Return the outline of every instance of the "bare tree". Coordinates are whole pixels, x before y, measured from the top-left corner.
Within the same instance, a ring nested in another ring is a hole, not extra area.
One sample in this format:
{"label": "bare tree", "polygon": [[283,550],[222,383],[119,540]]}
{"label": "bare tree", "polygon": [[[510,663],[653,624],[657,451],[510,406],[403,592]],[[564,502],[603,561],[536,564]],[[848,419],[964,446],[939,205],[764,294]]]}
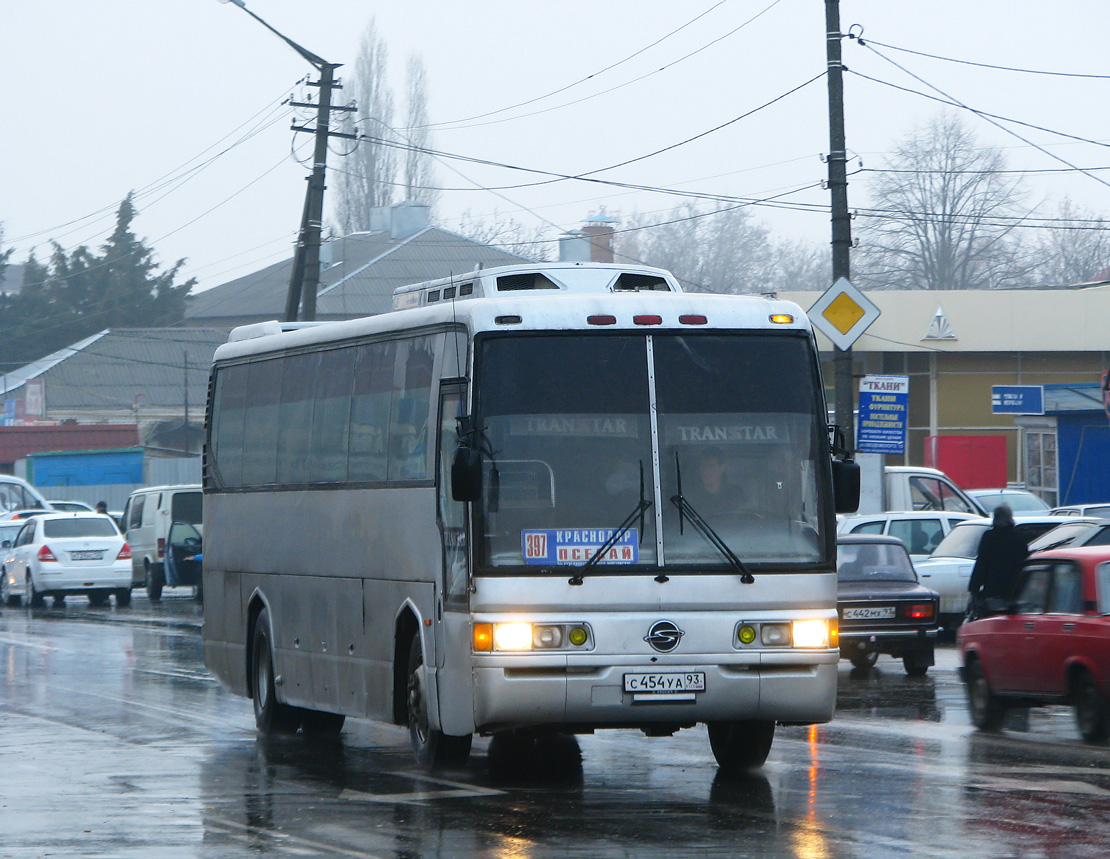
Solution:
{"label": "bare tree", "polygon": [[1064,286],[1105,278],[1110,267],[1110,223],[1104,218],[1074,205],[1069,199],[1065,199],[1058,208],[1058,226],[1038,233],[1033,252],[1036,261],[1035,278],[1038,283],[1054,286]]}
{"label": "bare tree", "polygon": [[879,172],[871,190],[876,208],[862,211],[861,248],[855,280],[875,288],[953,290],[1009,287],[1025,282],[1031,267],[1012,231],[1026,212],[1020,207],[1024,194],[1020,179],[1004,174],[1005,160],[999,149],[978,147],[976,138],[954,114],[943,114],[910,134],[894,150],[887,170]]}
{"label": "bare tree", "polygon": [[513,218],[502,219],[496,211],[490,219],[483,219],[475,217],[468,208],[462,215],[456,232],[474,241],[493,246],[535,261],[549,261],[555,258],[555,241],[550,237],[548,228],[542,225],[529,226],[520,222]]}
{"label": "bare tree", "polygon": [[773,240],[768,228],[754,219],[748,209],[731,207],[706,212],[687,202],[654,222],[641,215],[632,215],[617,232],[617,260],[653,265],[670,270],[688,291],[746,294],[819,289],[827,286],[828,252],[799,242]]}
{"label": "bare tree", "polygon": [[337,195],[335,215],[340,231],[347,233],[370,229],[370,208],[389,205],[393,202],[397,171],[397,137],[393,127],[393,94],[387,81],[387,47],[378,35],[372,18],[364,32],[355,64],[355,74],[348,87],[357,105],[357,112],[346,116],[343,125],[346,132],[366,135],[354,151],[340,161],[334,171]]}
{"label": "bare tree", "polygon": [[435,187],[434,164],[428,152],[432,143],[427,110],[426,73],[422,61],[414,55],[409,60],[406,70],[407,83],[406,90],[406,119],[403,135],[408,148],[404,151],[403,168],[403,178],[406,197],[428,205],[433,214],[439,198],[439,192]]}

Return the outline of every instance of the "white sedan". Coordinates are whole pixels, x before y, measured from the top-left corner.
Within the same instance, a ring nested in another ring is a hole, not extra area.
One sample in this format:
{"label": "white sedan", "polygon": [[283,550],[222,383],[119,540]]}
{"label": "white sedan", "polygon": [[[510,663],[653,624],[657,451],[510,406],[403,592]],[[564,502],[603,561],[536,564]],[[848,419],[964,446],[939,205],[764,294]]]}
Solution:
{"label": "white sedan", "polygon": [[103,605],[113,593],[118,606],[129,605],[131,595],[131,563],[130,548],[112,519],[102,514],[60,513],[40,515],[26,520],[12,546],[4,551],[3,565],[0,569],[0,599],[12,606],[22,601],[32,607],[42,606],[46,596],[51,596],[57,604],[69,594],[86,594],[91,605]]}
{"label": "white sedan", "polygon": [[[913,563],[921,584],[938,592],[940,596],[939,612],[942,628],[952,631],[962,623],[969,600],[968,585],[983,534],[993,525],[990,518],[978,518],[956,524],[930,555],[922,560]],[[1027,543],[1061,523],[1062,519],[1049,515],[1014,515],[1015,529]]]}

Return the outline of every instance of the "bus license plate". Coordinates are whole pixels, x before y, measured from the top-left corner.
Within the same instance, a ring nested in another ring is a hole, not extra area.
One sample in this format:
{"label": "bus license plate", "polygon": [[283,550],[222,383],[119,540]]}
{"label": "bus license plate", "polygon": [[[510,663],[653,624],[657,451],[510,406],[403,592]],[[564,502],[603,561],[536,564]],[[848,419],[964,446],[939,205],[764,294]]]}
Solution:
{"label": "bus license plate", "polygon": [[895,617],[895,609],[892,605],[883,607],[873,607],[845,608],[843,614],[844,620],[857,619],[889,619]]}
{"label": "bus license plate", "polygon": [[675,673],[654,673],[637,673],[624,675],[624,691],[634,693],[650,693],[701,692],[705,690],[705,672]]}

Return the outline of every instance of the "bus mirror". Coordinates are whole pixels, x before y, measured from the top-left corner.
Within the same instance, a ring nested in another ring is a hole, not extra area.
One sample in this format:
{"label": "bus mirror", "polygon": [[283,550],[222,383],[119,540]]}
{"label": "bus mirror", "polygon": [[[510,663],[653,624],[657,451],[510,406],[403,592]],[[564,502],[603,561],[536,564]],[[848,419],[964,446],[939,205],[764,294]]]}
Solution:
{"label": "bus mirror", "polygon": [[835,507],[835,513],[850,513],[858,510],[860,498],[860,469],[859,464],[851,460],[832,460]]}
{"label": "bus mirror", "polygon": [[460,445],[456,450],[451,469],[452,498],[456,501],[465,502],[477,502],[481,496],[482,482],[482,467],[480,453],[475,449],[466,445]]}

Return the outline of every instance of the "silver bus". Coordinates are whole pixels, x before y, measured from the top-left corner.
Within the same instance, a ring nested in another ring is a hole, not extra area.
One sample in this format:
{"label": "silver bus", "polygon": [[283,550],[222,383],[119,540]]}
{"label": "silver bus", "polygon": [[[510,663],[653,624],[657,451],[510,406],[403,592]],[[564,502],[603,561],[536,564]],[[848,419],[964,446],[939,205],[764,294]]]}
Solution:
{"label": "silver bus", "polygon": [[770,298],[684,294],[666,272],[610,265],[506,267],[397,290],[409,308],[353,321],[294,325],[263,323],[236,329],[215,356],[207,414],[203,635],[205,663],[230,691],[252,698],[260,732],[336,733],[348,715],[407,725],[416,757],[429,770],[465,764],[473,735],[573,733],[631,726],[658,737],[705,722],[714,757],[724,770],[762,765],[778,724],[811,724],[832,718],[838,659],[834,513],[858,493],[858,470],[832,457],[816,344],[809,323],[798,306]]}

